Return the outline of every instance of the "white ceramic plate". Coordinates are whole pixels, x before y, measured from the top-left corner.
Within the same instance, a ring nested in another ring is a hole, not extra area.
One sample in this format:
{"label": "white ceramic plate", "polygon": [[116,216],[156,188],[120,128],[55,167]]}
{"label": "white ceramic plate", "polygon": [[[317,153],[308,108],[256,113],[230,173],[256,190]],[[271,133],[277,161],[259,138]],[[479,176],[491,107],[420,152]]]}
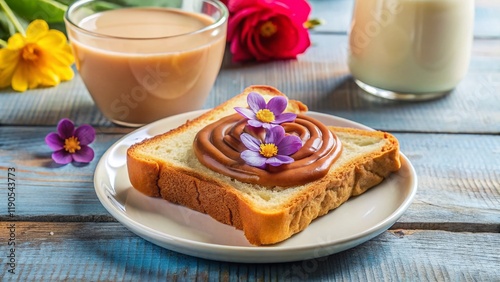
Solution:
{"label": "white ceramic plate", "polygon": [[[109,148],[99,161],[94,176],[95,190],[99,199],[106,209],[120,222],[133,232],[145,239],[164,248],[193,256],[221,261],[259,263],[295,261],[321,257],[351,248],[371,239],[383,232],[396,222],[411,203],[417,189],[417,179],[414,169],[406,157],[402,155],[402,168],[376,187],[357,197],[352,198],[340,207],[317,219],[303,231],[276,245],[261,247],[250,245],[245,238],[242,231],[215,221],[209,216],[166,201],[162,199],[147,197],[136,191],[130,184],[126,167],[126,151],[129,146],[144,139],[165,132],[199,115],[204,111],[196,111],[163,119],[138,129],[122,138]],[[339,117],[313,112],[307,113],[327,125],[342,126],[369,129],[365,126]]]}

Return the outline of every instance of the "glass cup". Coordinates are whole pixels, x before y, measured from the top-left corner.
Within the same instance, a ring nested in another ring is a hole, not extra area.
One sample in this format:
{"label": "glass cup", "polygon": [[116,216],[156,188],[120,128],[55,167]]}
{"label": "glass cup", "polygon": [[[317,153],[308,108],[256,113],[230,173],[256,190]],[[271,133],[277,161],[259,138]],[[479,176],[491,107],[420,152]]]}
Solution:
{"label": "glass cup", "polygon": [[354,7],[352,21],[349,36],[349,55],[348,62],[349,68],[355,81],[363,90],[374,95],[395,100],[426,100],[441,97],[452,91],[465,75],[469,64],[473,34],[474,0],[372,0],[368,1],[356,0]]}
{"label": "glass cup", "polygon": [[[150,1],[136,1],[135,6],[118,6],[115,1],[98,0],[80,0],[73,3],[64,15],[69,40],[74,52],[77,70],[96,105],[107,118],[116,124],[133,127],[140,126],[165,117],[201,108],[210,92],[220,69],[225,48],[228,13],[227,8],[219,0],[190,0],[166,1],[162,7],[144,6]],[[167,4],[173,2],[173,7]]]}

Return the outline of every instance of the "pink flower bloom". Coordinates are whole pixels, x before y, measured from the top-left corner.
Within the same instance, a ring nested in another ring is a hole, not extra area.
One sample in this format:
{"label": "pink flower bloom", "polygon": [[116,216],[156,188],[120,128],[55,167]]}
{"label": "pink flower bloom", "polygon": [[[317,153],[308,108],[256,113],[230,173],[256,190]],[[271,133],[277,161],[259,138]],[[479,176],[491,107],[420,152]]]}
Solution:
{"label": "pink flower bloom", "polygon": [[228,25],[228,40],[234,61],[245,61],[249,60],[266,61],[277,59],[291,59],[304,52],[310,45],[310,41],[308,29],[303,25],[308,19],[311,9],[307,1],[301,0],[228,0],[227,3],[230,14]]}

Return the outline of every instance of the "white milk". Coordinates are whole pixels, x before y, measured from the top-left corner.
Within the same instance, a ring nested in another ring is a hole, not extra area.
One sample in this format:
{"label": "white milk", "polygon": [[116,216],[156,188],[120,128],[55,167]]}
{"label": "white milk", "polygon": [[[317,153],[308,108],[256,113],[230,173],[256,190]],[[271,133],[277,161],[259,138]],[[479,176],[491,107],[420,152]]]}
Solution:
{"label": "white milk", "polygon": [[473,31],[474,0],[358,0],[355,4],[349,42],[349,67],[354,78],[368,85],[387,90],[406,93],[424,93],[446,91],[453,89],[465,75],[469,63]]}

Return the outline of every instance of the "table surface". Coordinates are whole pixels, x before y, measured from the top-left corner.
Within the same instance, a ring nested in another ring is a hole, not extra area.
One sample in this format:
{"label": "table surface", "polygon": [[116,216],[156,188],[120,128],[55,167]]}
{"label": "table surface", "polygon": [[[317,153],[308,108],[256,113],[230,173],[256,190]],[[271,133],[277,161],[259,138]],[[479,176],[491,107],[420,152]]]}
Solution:
{"label": "table surface", "polygon": [[[466,77],[451,94],[438,100],[423,102],[395,102],[369,96],[355,85],[346,64],[347,34],[353,1],[312,1],[312,16],[325,19],[326,23],[311,32],[312,46],[296,60],[264,63],[234,64],[226,57],[214,87],[204,108],[213,107],[252,84],[267,84],[277,87],[290,97],[304,102],[311,110],[346,118],[374,128],[393,133],[400,141],[401,149],[410,160],[418,174],[418,192],[411,206],[388,231],[354,248],[319,259],[273,264],[249,264],[213,261],[185,255],[159,247],[135,235],[112,217],[99,201],[94,190],[93,177],[97,161],[112,144],[134,129],[114,126],[100,114],[78,76],[54,88],[40,89],[19,93],[6,89],[0,91],[0,211],[0,281],[81,280],[222,280],[226,281],[267,280],[328,280],[395,281],[406,280],[499,281],[500,275],[500,1],[476,0],[475,34],[469,71]],[[51,151],[44,143],[45,134],[54,131],[58,121],[66,116],[79,124],[88,123],[96,127],[97,137],[92,146],[97,158],[88,165],[56,165],[50,158]],[[8,199],[7,178],[10,168],[15,170],[15,199]],[[15,274],[8,273],[12,244],[12,235],[15,241]],[[15,203],[15,211],[8,209],[8,201]]]}

